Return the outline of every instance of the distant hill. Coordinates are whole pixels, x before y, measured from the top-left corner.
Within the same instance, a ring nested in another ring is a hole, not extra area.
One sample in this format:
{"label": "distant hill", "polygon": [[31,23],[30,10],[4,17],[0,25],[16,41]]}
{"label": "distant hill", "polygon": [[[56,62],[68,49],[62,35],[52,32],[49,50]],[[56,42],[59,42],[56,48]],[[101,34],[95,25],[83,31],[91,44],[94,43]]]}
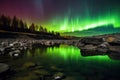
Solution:
{"label": "distant hill", "polygon": [[106,26],[99,26],[95,28],[90,29],[81,31],[70,32],[66,32],[61,35],[63,35],[70,36],[68,35],[72,36],[83,37],[87,36],[91,36],[102,35],[107,34],[120,33],[120,28],[114,28],[113,25],[108,25]]}

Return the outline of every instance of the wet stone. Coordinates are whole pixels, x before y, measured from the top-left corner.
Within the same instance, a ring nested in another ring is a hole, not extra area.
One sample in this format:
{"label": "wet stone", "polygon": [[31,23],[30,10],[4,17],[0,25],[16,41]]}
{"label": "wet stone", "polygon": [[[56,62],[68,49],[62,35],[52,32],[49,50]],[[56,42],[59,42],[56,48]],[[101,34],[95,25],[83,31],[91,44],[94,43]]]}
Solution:
{"label": "wet stone", "polygon": [[25,68],[29,69],[37,66],[37,64],[33,62],[27,62],[23,64],[23,68]]}
{"label": "wet stone", "polygon": [[43,69],[39,69],[39,70],[32,71],[37,75],[41,75],[46,76],[51,74],[47,71]]}
{"label": "wet stone", "polygon": [[54,74],[54,80],[60,80],[65,78],[65,74],[61,72],[57,72],[59,73]]}
{"label": "wet stone", "polygon": [[0,74],[4,73],[5,72],[9,69],[9,66],[7,64],[1,63],[0,64]]}

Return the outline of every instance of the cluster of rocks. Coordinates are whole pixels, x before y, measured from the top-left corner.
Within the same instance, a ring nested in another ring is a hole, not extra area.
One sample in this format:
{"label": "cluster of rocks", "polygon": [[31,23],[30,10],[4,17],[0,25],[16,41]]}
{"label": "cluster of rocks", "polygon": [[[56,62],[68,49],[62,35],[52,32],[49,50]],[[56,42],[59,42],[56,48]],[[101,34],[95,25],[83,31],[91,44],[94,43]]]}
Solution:
{"label": "cluster of rocks", "polygon": [[108,41],[104,38],[96,37],[85,37],[87,38],[83,38],[78,41],[77,48],[78,46],[81,50],[81,55],[83,56],[87,56],[102,55],[109,55],[112,59],[114,56],[114,60],[116,56],[116,59],[120,59],[120,50],[119,52],[120,46],[120,41],[119,40],[115,41],[117,40],[112,40]]}
{"label": "cluster of rocks", "polygon": [[7,55],[14,56],[18,56],[22,54],[22,51],[26,50],[26,49],[31,47],[32,46],[30,42],[28,42],[25,40],[17,40],[13,41],[2,41],[0,44],[0,55]]}
{"label": "cluster of rocks", "polygon": [[[22,72],[22,75],[17,74],[19,75],[16,74],[15,75],[14,74],[15,78],[12,79],[14,80],[61,80],[65,79],[65,74],[61,71],[62,70],[57,67],[52,65],[53,66],[48,65],[49,67],[50,68],[45,68],[42,64],[38,64],[33,62],[26,62],[22,65],[21,66],[21,67],[15,70],[17,73]],[[29,71],[26,71],[27,70]]]}
{"label": "cluster of rocks", "polygon": [[22,52],[23,51],[27,49],[31,49],[34,44],[41,45],[52,46],[62,44],[73,45],[78,41],[72,40],[25,40],[21,39],[23,40],[4,40],[0,41],[0,55],[4,55],[9,54],[11,56],[17,56],[21,54]]}
{"label": "cluster of rocks", "polygon": [[94,38],[88,37],[90,38],[84,38],[80,40],[79,41],[78,46],[81,50],[81,54],[84,56],[99,55],[97,54],[103,55],[107,53],[109,44],[106,42],[105,42],[104,38]]}

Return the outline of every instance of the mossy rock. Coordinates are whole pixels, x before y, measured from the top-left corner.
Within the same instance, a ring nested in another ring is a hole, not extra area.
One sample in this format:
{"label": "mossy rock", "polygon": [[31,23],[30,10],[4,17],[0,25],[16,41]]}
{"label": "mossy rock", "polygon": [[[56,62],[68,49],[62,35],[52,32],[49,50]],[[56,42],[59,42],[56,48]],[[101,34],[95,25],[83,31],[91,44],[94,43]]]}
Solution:
{"label": "mossy rock", "polygon": [[60,72],[59,72],[55,74],[54,75],[54,79],[57,80],[64,79],[65,77],[64,73]]}
{"label": "mossy rock", "polygon": [[43,75],[44,76],[51,75],[49,72],[43,69],[39,69],[39,70],[32,71],[37,75]]}
{"label": "mossy rock", "polygon": [[37,64],[33,62],[27,62],[23,64],[23,68],[31,68],[37,66]]}
{"label": "mossy rock", "polygon": [[55,66],[51,66],[50,69],[54,71],[61,71],[63,70]]}

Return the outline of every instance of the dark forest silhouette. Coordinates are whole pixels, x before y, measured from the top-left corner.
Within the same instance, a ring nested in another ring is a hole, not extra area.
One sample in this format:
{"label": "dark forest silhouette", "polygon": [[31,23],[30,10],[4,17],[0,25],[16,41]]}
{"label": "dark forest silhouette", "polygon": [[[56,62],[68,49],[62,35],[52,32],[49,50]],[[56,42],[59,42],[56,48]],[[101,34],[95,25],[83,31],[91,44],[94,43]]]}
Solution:
{"label": "dark forest silhouette", "polygon": [[37,25],[33,23],[29,26],[28,26],[26,22],[25,23],[22,19],[18,19],[15,15],[12,19],[8,16],[2,15],[0,17],[0,30],[8,31],[15,32],[22,32],[26,33],[41,34],[47,34],[51,35],[60,36],[60,33],[58,32],[50,31],[52,32],[49,31],[45,28],[40,25],[40,26]]}

